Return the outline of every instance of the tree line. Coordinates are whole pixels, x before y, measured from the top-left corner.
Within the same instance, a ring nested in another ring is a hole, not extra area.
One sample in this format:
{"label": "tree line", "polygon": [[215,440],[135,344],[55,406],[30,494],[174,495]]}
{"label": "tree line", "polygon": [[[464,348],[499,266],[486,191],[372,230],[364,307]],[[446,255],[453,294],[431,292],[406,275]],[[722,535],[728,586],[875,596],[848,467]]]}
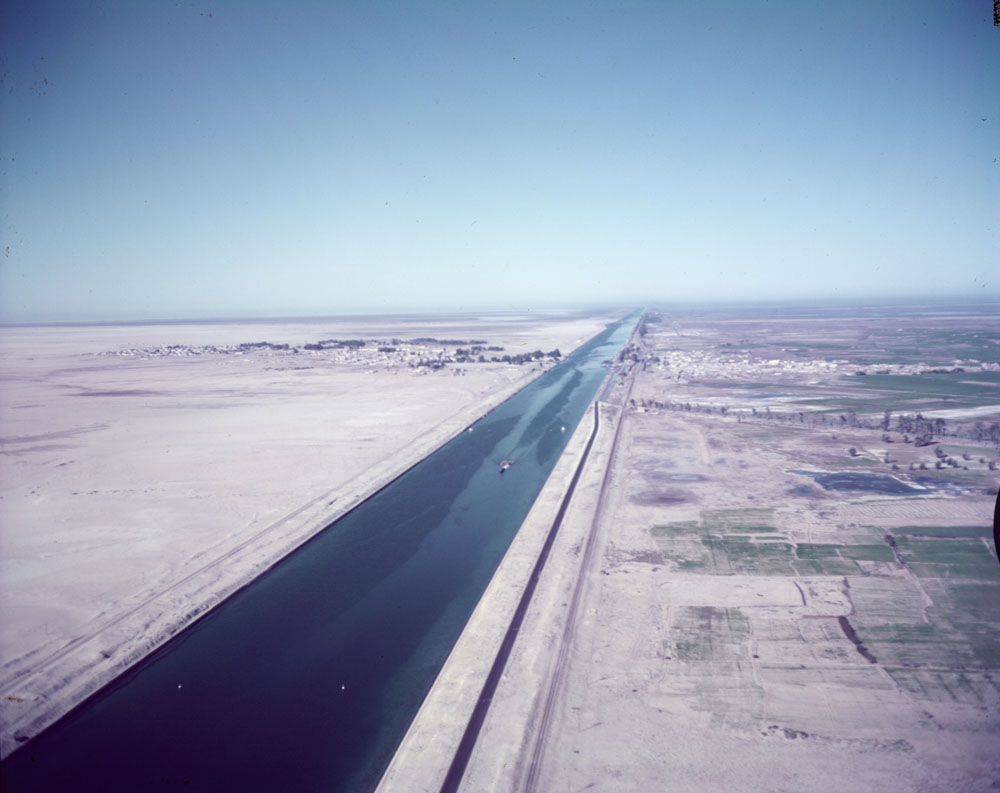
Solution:
{"label": "tree line", "polygon": [[[949,426],[943,417],[928,418],[919,413],[898,413],[893,423],[893,411],[886,409],[881,420],[860,416],[852,409],[840,414],[819,413],[811,411],[773,411],[767,406],[762,412],[752,407],[749,414],[744,411],[732,411],[725,405],[720,406],[670,400],[631,399],[631,405],[655,409],[721,415],[735,415],[738,421],[751,420],[776,421],[812,427],[880,430],[886,434],[893,432],[903,435],[903,442],[913,442],[918,446],[932,443],[937,438],[967,438],[981,442],[987,442],[1000,447],[1000,422],[993,422],[988,425],[982,420],[977,421],[971,426],[960,423]],[[892,440],[885,436],[883,440]]]}

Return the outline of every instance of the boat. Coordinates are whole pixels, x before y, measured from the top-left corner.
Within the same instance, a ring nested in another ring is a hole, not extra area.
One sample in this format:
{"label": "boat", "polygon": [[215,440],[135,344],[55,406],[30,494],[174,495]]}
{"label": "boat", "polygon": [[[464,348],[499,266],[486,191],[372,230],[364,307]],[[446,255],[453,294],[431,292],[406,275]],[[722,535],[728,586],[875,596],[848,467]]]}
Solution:
{"label": "boat", "polygon": [[499,463],[499,472],[501,475],[510,467],[514,464],[514,461],[509,459],[503,460]]}

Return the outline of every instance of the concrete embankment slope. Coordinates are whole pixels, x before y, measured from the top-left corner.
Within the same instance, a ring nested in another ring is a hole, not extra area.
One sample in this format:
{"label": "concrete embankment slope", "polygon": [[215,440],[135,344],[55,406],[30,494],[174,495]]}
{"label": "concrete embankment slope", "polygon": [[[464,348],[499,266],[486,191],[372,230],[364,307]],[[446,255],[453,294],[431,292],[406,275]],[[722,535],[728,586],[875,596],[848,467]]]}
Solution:
{"label": "concrete embankment slope", "polygon": [[[601,479],[613,439],[617,408],[601,405],[591,408],[579,424],[505,556],[383,776],[376,793],[410,793],[440,791],[508,629],[594,429],[594,410],[601,410],[599,428],[523,621],[520,635],[532,637],[530,642],[516,641],[504,671],[503,682],[515,673],[523,678],[515,688],[526,693],[514,707],[518,717],[498,726],[488,712],[460,789],[494,790],[511,788],[521,773],[506,762],[521,755],[528,739],[526,729],[550,671],[552,655],[561,631],[586,538],[599,495]],[[495,696],[500,699],[511,686],[500,685]],[[482,746],[488,745],[488,767],[484,767]]]}

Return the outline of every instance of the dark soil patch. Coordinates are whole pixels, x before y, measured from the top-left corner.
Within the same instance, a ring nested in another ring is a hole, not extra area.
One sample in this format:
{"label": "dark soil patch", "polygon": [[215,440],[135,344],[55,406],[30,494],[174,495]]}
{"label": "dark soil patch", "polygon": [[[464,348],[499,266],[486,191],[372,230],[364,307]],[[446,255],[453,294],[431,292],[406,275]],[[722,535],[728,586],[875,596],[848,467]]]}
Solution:
{"label": "dark soil patch", "polygon": [[913,487],[891,476],[856,472],[844,472],[828,473],[796,470],[791,472],[811,477],[825,489],[847,492],[870,492],[893,495],[912,495],[923,491]]}
{"label": "dark soil patch", "polygon": [[865,646],[857,635],[846,616],[839,616],[838,621],[844,633],[847,637],[855,646],[858,652],[872,664],[877,663],[877,659]]}
{"label": "dark soil patch", "polygon": [[635,495],[631,498],[631,502],[638,505],[651,506],[672,505],[691,502],[695,500],[692,494],[687,491],[676,489],[669,490],[650,490],[644,491]]}

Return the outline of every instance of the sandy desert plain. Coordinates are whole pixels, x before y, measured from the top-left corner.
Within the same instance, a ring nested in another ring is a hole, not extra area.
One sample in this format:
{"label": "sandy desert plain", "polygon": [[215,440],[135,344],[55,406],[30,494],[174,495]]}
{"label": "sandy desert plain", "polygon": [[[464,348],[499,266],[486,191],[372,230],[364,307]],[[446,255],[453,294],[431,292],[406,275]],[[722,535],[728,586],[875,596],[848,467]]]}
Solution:
{"label": "sandy desert plain", "polygon": [[[462,791],[987,791],[1000,789],[1000,570],[992,538],[992,517],[1000,475],[1000,318],[996,304],[979,308],[900,306],[862,311],[724,313],[662,310],[647,314],[642,333],[623,355],[624,374],[600,408],[603,423],[458,787]],[[472,709],[497,642],[497,612],[511,612],[510,575],[527,576],[523,543],[539,543],[574,466],[555,470],[382,780],[379,791],[440,791],[460,733],[453,723]],[[580,457],[585,419],[564,456]]]}
{"label": "sandy desert plain", "polygon": [[[554,356],[526,358],[536,351],[568,353],[623,313],[530,313],[524,314],[353,317],[243,322],[18,326],[0,327],[0,752],[4,756],[251,579],[554,364]],[[520,364],[491,359],[522,356]]]}

